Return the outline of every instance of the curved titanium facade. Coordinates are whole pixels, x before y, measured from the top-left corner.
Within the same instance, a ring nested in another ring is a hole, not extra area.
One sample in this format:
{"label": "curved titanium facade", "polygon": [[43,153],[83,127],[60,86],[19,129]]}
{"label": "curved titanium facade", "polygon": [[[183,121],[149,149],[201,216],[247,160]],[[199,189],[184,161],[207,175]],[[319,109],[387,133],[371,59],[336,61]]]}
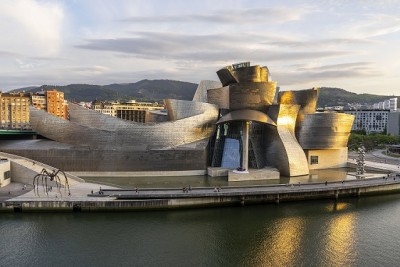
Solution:
{"label": "curved titanium facade", "polygon": [[277,128],[268,127],[267,132],[267,136],[266,161],[268,165],[276,168],[280,171],[281,175],[288,176],[297,176],[309,174],[308,164],[306,156],[302,148],[296,140],[294,130],[297,116],[300,106],[298,105],[279,105],[279,109],[277,119]]}
{"label": "curved titanium facade", "polygon": [[354,119],[354,116],[342,113],[317,113],[313,114],[308,114],[304,115],[304,119],[298,132],[298,140],[303,149],[332,149],[346,147]]}
{"label": "curved titanium facade", "polygon": [[235,79],[238,83],[242,83],[255,82],[255,83],[262,82],[268,82],[268,71],[266,67],[260,67],[261,66],[257,65],[254,66],[238,68],[230,71]]}
{"label": "curved titanium facade", "polygon": [[232,74],[230,70],[228,68],[224,68],[217,71],[217,74],[222,84],[222,86],[227,86],[230,84],[236,83],[238,82]]}
{"label": "curved titanium facade", "polygon": [[319,92],[319,88],[312,88],[314,89],[295,91],[287,91],[279,92],[278,99],[278,104],[293,104],[300,105],[300,109],[297,117],[296,124],[296,137],[298,138],[298,129],[302,124],[304,120],[304,114],[311,114],[315,113]]}
{"label": "curved titanium facade", "polygon": [[195,101],[207,103],[211,103],[207,101],[207,90],[212,89],[218,88],[222,87],[222,86],[221,82],[215,81],[205,80],[201,80],[196,90],[192,101]]}
{"label": "curved titanium facade", "polygon": [[60,119],[41,110],[31,107],[31,123],[34,130],[47,138],[64,143],[79,145],[85,145],[90,147],[106,149],[130,149],[137,150],[162,149],[174,147],[191,143],[208,138],[213,134],[218,115],[218,110],[216,106],[205,103],[201,103],[205,111],[201,114],[178,120],[151,124],[152,125],[131,122],[112,117],[90,110],[85,109],[77,105],[70,105],[70,121]]}
{"label": "curved titanium facade", "polygon": [[223,87],[215,89],[211,89],[207,91],[207,102],[213,104],[217,105],[220,109],[229,109],[229,86],[224,86],[226,87]]}
{"label": "curved titanium facade", "polygon": [[207,104],[202,102],[197,102],[180,100],[172,99],[164,99],[164,103],[167,110],[168,118],[169,121],[173,121],[198,115],[203,113],[206,112],[207,106]]}
{"label": "curved titanium facade", "polygon": [[244,82],[242,83],[231,84],[229,87],[229,107],[231,110],[248,109],[265,110],[265,107],[273,104],[274,99],[276,90],[276,82]]}
{"label": "curved titanium facade", "polygon": [[[296,176],[309,174],[309,168],[322,168],[335,159],[340,165],[347,157],[346,146],[354,118],[352,115],[335,113],[315,113],[319,90],[288,91],[277,94],[276,83],[270,80],[268,67],[250,66],[250,62],[243,62],[220,70],[216,73],[222,82],[202,81],[199,85],[192,101],[165,99],[165,104],[168,114],[148,114],[148,121],[157,121],[168,117],[168,121],[162,122],[139,123],[123,120],[70,104],[70,121],[61,119],[36,108],[30,108],[30,119],[33,130],[50,139],[75,146],[74,150],[66,149],[61,151],[70,151],[70,163],[77,160],[75,169],[82,169],[84,159],[94,170],[182,170],[207,168],[206,156],[210,156],[211,167],[220,167],[225,156],[231,156],[224,151],[232,152],[236,155],[235,164],[239,161],[237,154],[241,159],[241,166],[256,168],[275,167],[285,176]],[[48,151],[49,160],[54,159],[52,151]],[[304,149],[311,159],[308,164]],[[209,137],[213,137],[208,145]]]}
{"label": "curved titanium facade", "polygon": [[269,124],[273,126],[276,126],[275,122],[270,118],[269,119],[268,115],[262,112],[254,110],[237,110],[229,113],[223,116],[217,123],[218,124],[234,121],[251,121],[264,123]]}

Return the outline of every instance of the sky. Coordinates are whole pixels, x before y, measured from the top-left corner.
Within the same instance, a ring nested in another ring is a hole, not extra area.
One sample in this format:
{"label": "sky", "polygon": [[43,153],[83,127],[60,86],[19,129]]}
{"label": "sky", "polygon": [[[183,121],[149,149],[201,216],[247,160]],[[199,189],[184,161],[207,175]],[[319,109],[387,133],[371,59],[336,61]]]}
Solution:
{"label": "sky", "polygon": [[338,87],[357,93],[367,93],[385,95],[400,95],[400,1],[361,1],[323,0],[311,1],[280,0],[276,1],[264,0],[239,1],[231,0],[192,1],[184,0],[141,1],[125,0],[67,0],[63,1],[29,0],[1,0],[0,8],[0,90],[5,91],[29,86],[52,85],[65,85],[75,83],[103,84],[135,82],[144,79],[170,79],[198,83],[202,80],[219,80],[215,71],[234,63],[249,61],[255,65],[268,66],[272,76],[282,90],[295,90],[315,87]]}

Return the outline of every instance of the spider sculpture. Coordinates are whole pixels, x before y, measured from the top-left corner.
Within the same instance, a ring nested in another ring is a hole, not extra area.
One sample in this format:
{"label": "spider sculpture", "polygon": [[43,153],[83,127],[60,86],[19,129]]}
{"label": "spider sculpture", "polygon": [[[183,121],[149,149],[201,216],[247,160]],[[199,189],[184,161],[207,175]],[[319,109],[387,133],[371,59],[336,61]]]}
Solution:
{"label": "spider sculpture", "polygon": [[42,171],[33,178],[33,183],[35,195],[39,195],[39,185],[40,179],[44,192],[48,195],[48,191],[52,191],[52,186],[49,185],[48,181],[52,182],[53,181],[55,182],[57,189],[61,196],[62,196],[61,191],[61,189],[60,191],[62,185],[61,180],[58,174],[60,173],[64,175],[65,183],[65,187],[64,185],[65,193],[68,189],[68,195],[71,195],[68,182],[68,179],[66,175],[63,171],[59,170],[54,170],[50,173],[44,168],[43,167]]}

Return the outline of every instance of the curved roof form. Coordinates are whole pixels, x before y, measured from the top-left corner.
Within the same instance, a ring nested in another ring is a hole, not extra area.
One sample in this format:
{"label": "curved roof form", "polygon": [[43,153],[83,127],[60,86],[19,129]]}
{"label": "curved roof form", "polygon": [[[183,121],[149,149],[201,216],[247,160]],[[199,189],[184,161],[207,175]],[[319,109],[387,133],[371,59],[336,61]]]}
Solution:
{"label": "curved roof form", "polygon": [[275,122],[267,115],[264,113],[259,111],[246,109],[247,110],[236,110],[229,113],[220,118],[217,123],[218,124],[224,123],[232,121],[250,121],[259,122],[276,126]]}
{"label": "curved roof form", "polygon": [[[74,104],[70,104],[70,121],[59,118],[44,111],[30,106],[31,121],[32,129],[44,136],[55,141],[69,144],[89,146],[89,147],[107,149],[133,149],[138,150],[161,149],[175,147],[199,141],[208,138],[214,133],[215,127],[215,123],[218,117],[218,111],[217,106],[205,103],[201,103],[204,110],[197,115],[173,121],[148,124],[131,122],[113,117],[91,110],[86,109]],[[187,107],[191,107],[189,103]]]}
{"label": "curved roof form", "polygon": [[294,132],[297,115],[300,108],[300,105],[287,105],[283,104],[278,106],[277,128],[267,128],[267,135],[270,140],[267,146],[267,162],[278,169],[283,176],[294,176],[307,175],[309,172],[307,159],[302,148],[296,140]]}
{"label": "curved roof form", "polygon": [[298,140],[303,149],[332,149],[346,147],[354,119],[353,115],[341,113],[316,113],[314,114],[308,114],[304,115],[304,120],[301,126],[298,130]]}
{"label": "curved roof form", "polygon": [[214,89],[222,87],[222,83],[218,81],[205,80],[201,80],[197,88],[192,101],[205,102],[207,103],[207,91],[210,89]]}

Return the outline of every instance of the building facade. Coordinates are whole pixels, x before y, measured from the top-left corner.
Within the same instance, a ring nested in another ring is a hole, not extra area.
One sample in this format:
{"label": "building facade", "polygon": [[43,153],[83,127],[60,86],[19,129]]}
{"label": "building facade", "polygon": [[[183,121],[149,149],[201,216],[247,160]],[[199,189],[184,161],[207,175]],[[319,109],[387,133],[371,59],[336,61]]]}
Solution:
{"label": "building facade", "polygon": [[395,98],[391,98],[387,100],[377,103],[373,104],[373,109],[388,110],[392,111],[396,111],[397,109],[397,97]]}
{"label": "building facade", "polygon": [[397,112],[393,112],[389,113],[388,125],[387,132],[389,134],[397,136],[400,136],[400,111],[395,111]]}
{"label": "building facade", "polygon": [[352,131],[364,131],[368,134],[373,133],[384,133],[387,129],[388,125],[388,121],[390,110],[385,110],[375,109],[373,110],[345,110],[344,113],[356,116],[355,117],[354,122],[352,126]]}
{"label": "building facade", "polygon": [[[31,107],[31,123],[34,130],[49,139],[57,142],[52,149],[46,150],[41,149],[21,150],[16,154],[39,160],[68,171],[170,171],[206,170],[210,167],[244,170],[251,169],[274,169],[283,176],[299,176],[309,174],[310,169],[332,168],[347,166],[347,143],[354,117],[348,114],[333,112],[315,113],[319,92],[318,88],[306,90],[280,92],[267,67],[251,66],[249,62],[228,66],[217,71],[220,82],[201,82],[192,101],[165,99],[166,115],[154,113],[152,123],[138,123],[117,118],[117,110],[123,111],[126,106],[114,104],[117,109],[101,107],[116,116],[109,116],[74,104],[70,104],[70,120],[63,120],[38,109]],[[141,107],[148,109],[157,107],[136,103],[136,111]]]}
{"label": "building facade", "polygon": [[31,101],[33,106],[38,109],[47,111],[47,112],[56,116],[63,119],[69,119],[69,115],[68,104],[64,97],[64,93],[56,90],[49,90],[35,93],[31,95]]}
{"label": "building facade", "polygon": [[146,123],[146,112],[156,110],[163,110],[165,106],[156,102],[155,103],[145,102],[137,102],[133,100],[126,102],[107,102],[95,101],[92,105],[92,109],[98,112],[111,116],[126,120],[137,122]]}
{"label": "building facade", "polygon": [[30,113],[29,109],[30,101],[30,95],[25,93],[0,93],[0,129],[16,129],[21,130],[26,129],[30,129]]}
{"label": "building facade", "polygon": [[10,160],[1,158],[0,161],[0,188],[6,186],[10,184],[11,180],[11,169]]}

